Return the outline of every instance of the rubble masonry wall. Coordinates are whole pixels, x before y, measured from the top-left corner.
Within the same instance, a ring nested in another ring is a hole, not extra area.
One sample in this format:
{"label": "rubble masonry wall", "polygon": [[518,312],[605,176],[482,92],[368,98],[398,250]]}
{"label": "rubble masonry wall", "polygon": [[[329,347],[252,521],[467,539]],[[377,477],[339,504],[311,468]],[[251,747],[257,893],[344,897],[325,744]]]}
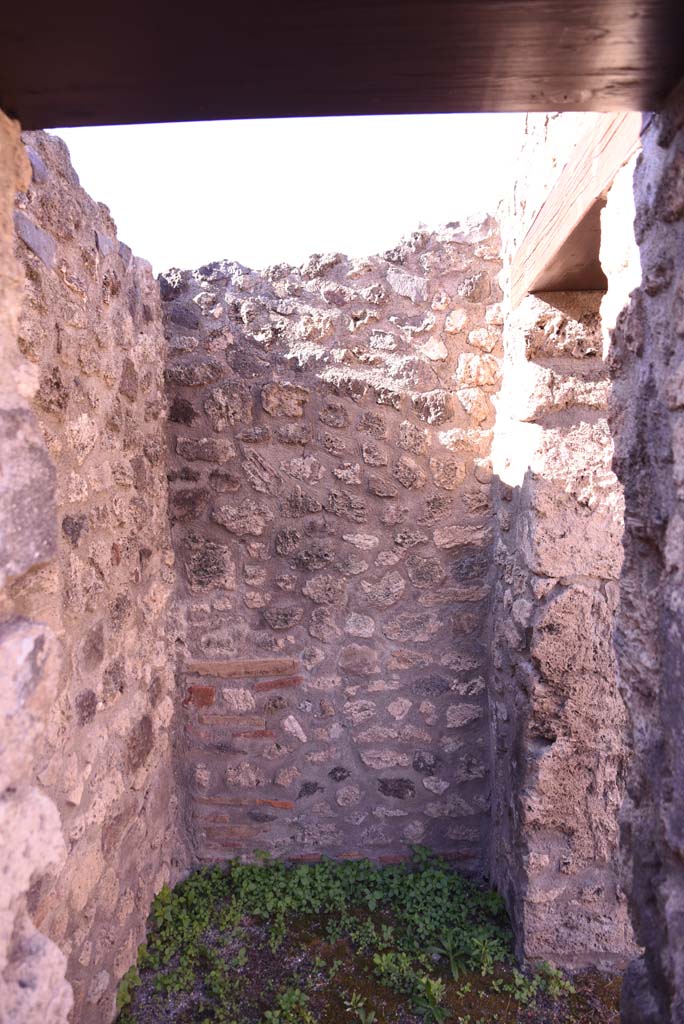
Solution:
{"label": "rubble masonry wall", "polygon": [[164,432],[166,409],[162,375],[163,341],[159,292],[149,266],[118,241],[109,212],[81,190],[62,141],[39,132],[23,136],[33,174],[18,196],[15,211],[16,251],[25,275],[23,306],[18,325],[18,346],[37,387],[31,405],[52,466],[56,522],[49,554],[10,584],[15,615],[45,624],[54,636],[60,665],[53,696],[43,710],[41,735],[34,748],[29,776],[58,813],[67,858],[34,875],[27,899],[33,922],[65,953],[75,1002],[74,1019],[84,1024],[111,1017],[116,987],[143,939],[150,900],[163,883],[177,877],[184,853],[176,832],[177,798],[171,759],[175,689],[166,608],[173,581],[173,558],[169,541]]}
{"label": "rubble masonry wall", "polygon": [[[625,511],[624,554],[615,637],[621,688],[628,714],[629,771],[621,818],[621,843],[625,882],[637,939],[646,949],[645,959],[632,962],[623,987],[623,1021],[627,1024],[680,1024],[684,1019],[684,935],[682,901],[684,889],[684,787],[682,783],[682,737],[684,733],[682,605],[684,582],[683,513],[684,417],[684,95],[680,87],[658,116],[644,118],[641,155],[622,186],[625,196],[607,204],[604,259],[612,272],[608,294],[617,323],[611,337],[610,370],[614,384],[611,405],[611,427],[615,442],[615,470],[624,488]],[[636,216],[625,218],[626,207]]]}
{"label": "rubble masonry wall", "polygon": [[186,814],[197,858],[209,861],[262,848],[275,855],[314,858],[323,854],[394,859],[421,842],[451,855],[465,871],[482,872],[487,858],[490,787],[488,704],[491,568],[490,439],[501,349],[499,236],[491,220],[468,231],[456,223],[439,234],[420,232],[388,254],[363,260],[316,256],[301,268],[278,266],[260,273],[226,262],[162,279],[169,358],[166,374],[169,391],[170,507],[178,571],[179,673],[185,695],[183,775],[189,796]]}
{"label": "rubble masonry wall", "polygon": [[[609,328],[599,292],[549,293],[528,297],[513,309],[506,282],[503,384],[497,402],[493,454],[498,531],[496,543],[497,580],[494,613],[492,716],[495,772],[492,824],[492,875],[506,895],[521,955],[572,964],[624,965],[636,949],[620,880],[617,815],[624,792],[626,763],[625,710],[619,691],[612,637],[619,596],[618,582],[622,563],[623,498],[620,484],[612,470],[613,442],[607,416],[610,382],[605,357]],[[551,182],[571,156],[574,143],[597,115],[530,115],[514,195],[504,215],[504,282],[529,217],[538,209]]]}

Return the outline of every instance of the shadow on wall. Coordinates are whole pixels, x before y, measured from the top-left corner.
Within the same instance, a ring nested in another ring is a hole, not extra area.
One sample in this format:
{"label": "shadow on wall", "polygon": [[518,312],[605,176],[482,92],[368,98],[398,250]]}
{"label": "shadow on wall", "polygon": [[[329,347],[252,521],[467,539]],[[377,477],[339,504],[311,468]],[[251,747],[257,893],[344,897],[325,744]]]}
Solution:
{"label": "shadow on wall", "polygon": [[[682,835],[681,737],[684,733],[681,652],[682,535],[679,496],[684,381],[681,352],[684,329],[684,170],[683,95],[680,89],[659,116],[644,118],[643,155],[619,172],[602,215],[601,261],[609,283],[601,308],[610,392],[583,372],[582,332],[565,328],[569,297],[531,297],[507,319],[503,383],[498,405],[492,461],[500,477],[495,643],[491,714],[496,749],[492,833],[502,856],[491,863],[513,912],[520,952],[542,955],[558,941],[569,954],[577,941],[620,959],[635,951],[617,873],[626,892],[637,941],[646,948],[645,957],[631,961],[623,987],[623,1024],[670,1024],[684,1020],[684,957]],[[616,810],[620,801],[620,863],[616,855]],[[624,537],[619,537],[620,502],[624,502]]]}
{"label": "shadow on wall", "polygon": [[[645,119],[642,154],[635,167],[626,169],[618,189],[631,197],[635,213],[633,227],[617,209],[618,191],[608,199],[602,259],[616,278],[615,310],[620,310],[612,336],[608,362],[613,384],[610,424],[615,441],[615,470],[624,489],[625,509],[624,558],[615,635],[621,689],[628,713],[629,773],[621,817],[621,845],[624,863],[624,878],[637,939],[646,949],[645,958],[632,962],[623,987],[623,1024],[671,1024],[684,1020],[684,922],[682,904],[684,889],[684,787],[682,778],[684,722],[682,607],[684,557],[681,498],[684,435],[681,416],[684,402],[684,94],[680,88],[659,116]],[[624,287],[626,262],[630,262],[637,276]]]}

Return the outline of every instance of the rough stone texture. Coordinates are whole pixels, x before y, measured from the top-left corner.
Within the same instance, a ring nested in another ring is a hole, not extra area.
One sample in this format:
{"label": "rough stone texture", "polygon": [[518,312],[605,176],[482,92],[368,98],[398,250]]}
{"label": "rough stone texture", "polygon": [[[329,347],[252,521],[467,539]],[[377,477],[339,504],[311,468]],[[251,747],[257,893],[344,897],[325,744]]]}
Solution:
{"label": "rough stone texture", "polygon": [[65,980],[66,956],[31,919],[29,897],[33,885],[46,871],[62,869],[67,855],[57,805],[34,784],[33,769],[59,685],[60,651],[52,629],[23,608],[15,593],[54,559],[57,547],[55,472],[29,402],[38,382],[17,348],[17,325],[22,299],[23,275],[13,253],[13,202],[16,191],[29,185],[30,166],[20,142],[18,126],[0,113],[0,364],[0,449],[0,662],[2,666],[0,692],[0,1021],[5,1024],[64,1024],[74,1001],[70,984]]}
{"label": "rough stone texture", "polygon": [[[55,673],[50,700],[42,699],[42,728],[27,775],[39,789],[40,815],[65,841],[69,856],[41,866],[31,877],[30,906],[33,921],[68,957],[67,975],[74,991],[74,1019],[86,1024],[110,1020],[117,983],[136,956],[152,894],[178,874],[182,852],[175,831],[176,797],[171,766],[170,724],[174,713],[172,652],[167,633],[167,603],[173,580],[173,557],[169,541],[164,433],[163,350],[159,292],[148,265],[119,243],[109,213],[81,191],[63,142],[40,132],[23,137],[28,151],[43,169],[17,196],[17,252],[26,276],[23,307],[18,327],[19,346],[37,386],[32,404],[41,431],[32,441],[14,411],[13,445],[31,445],[15,480],[27,489],[18,494],[15,523],[30,527],[30,561],[9,563],[25,573],[10,584],[15,616],[45,622],[59,640],[23,633],[14,620],[3,634],[27,645],[25,655],[37,674],[51,643],[62,669]],[[26,673],[17,675],[17,694],[36,685]],[[39,845],[33,827],[26,836],[27,849]],[[22,1004],[13,1020],[28,1020]],[[21,940],[29,949],[31,937],[23,931]]]}
{"label": "rough stone texture", "polygon": [[[645,958],[630,965],[623,991],[622,1020],[627,1024],[680,1024],[684,1019],[684,870],[683,859],[684,787],[682,777],[684,723],[682,597],[684,590],[683,502],[684,430],[684,177],[681,172],[684,149],[684,92],[680,89],[662,113],[649,122],[642,137],[643,151],[633,174],[630,166],[612,192],[605,211],[602,260],[609,274],[608,306],[616,322],[608,357],[615,385],[611,406],[611,424],[616,444],[614,468],[625,490],[624,562],[615,637],[622,693],[628,710],[630,759],[626,796],[620,819],[625,883],[637,939],[646,949]],[[635,205],[634,228],[629,213],[631,200]]]}
{"label": "rough stone texture", "polygon": [[[611,469],[613,446],[607,419],[608,370],[604,362],[599,293],[558,293],[526,298],[515,310],[504,300],[505,348],[502,389],[497,399],[492,455],[497,522],[493,670],[489,695],[494,761],[491,874],[506,897],[515,925],[519,953],[568,965],[625,963],[635,948],[619,876],[617,812],[623,794],[626,762],[624,707],[619,695],[612,642],[622,556],[623,493]],[[536,164],[568,153],[584,119],[537,118],[523,157],[523,171],[505,224],[505,253],[514,251],[530,208],[536,210],[543,197]],[[560,139],[567,130],[565,144],[539,151],[539,140]]]}
{"label": "rough stone texture", "polygon": [[[171,506],[180,510],[173,527],[183,624],[183,683],[188,693],[196,691],[198,659],[209,661],[203,674],[217,695],[208,708],[192,697],[188,700],[183,773],[191,790],[189,821],[198,860],[209,860],[265,848],[278,855],[354,852],[375,857],[400,853],[417,838],[456,857],[464,870],[481,871],[486,864],[489,794],[486,693],[476,681],[487,677],[491,538],[487,438],[478,450],[453,451],[448,430],[491,428],[491,396],[498,386],[502,328],[491,324],[498,304],[499,240],[493,221],[471,227],[451,225],[438,234],[418,233],[388,254],[363,260],[316,256],[300,268],[277,266],[260,273],[226,262],[161,278],[168,346],[167,383],[172,409],[180,410],[169,431]],[[262,667],[245,677],[224,674],[232,659],[263,658]],[[191,349],[194,367],[222,365],[222,374],[180,376]],[[293,668],[280,673],[268,660],[287,655]],[[230,477],[230,494],[215,482]]]}
{"label": "rough stone texture", "polygon": [[[521,954],[569,965],[620,963],[636,953],[617,870],[617,808],[622,799],[622,880],[645,957],[631,962],[622,992],[625,1024],[684,1023],[681,735],[681,462],[684,312],[684,120],[681,94],[644,132],[644,156],[619,174],[605,207],[602,252],[608,293],[538,295],[512,310],[499,291],[500,243],[492,222],[415,236],[380,258],[314,257],[303,268],[274,267],[260,273],[226,262],[160,278],[164,315],[148,268],[117,241],[109,213],[82,193],[61,142],[37,133],[25,138],[34,181],[13,124],[0,117],[0,652],[0,1024],[65,1024],[75,995],[74,1022],[111,1020],[115,985],[136,954],[152,893],[189,863],[174,820],[181,800],[196,863],[268,849],[279,855],[393,857],[417,841],[437,847],[468,871],[489,873],[507,898]],[[590,115],[530,116],[521,178],[504,217],[504,251],[510,256]],[[174,705],[184,724],[174,759],[170,745]],[[169,618],[166,600],[175,581],[178,601]],[[178,690],[171,686],[178,651]]]}

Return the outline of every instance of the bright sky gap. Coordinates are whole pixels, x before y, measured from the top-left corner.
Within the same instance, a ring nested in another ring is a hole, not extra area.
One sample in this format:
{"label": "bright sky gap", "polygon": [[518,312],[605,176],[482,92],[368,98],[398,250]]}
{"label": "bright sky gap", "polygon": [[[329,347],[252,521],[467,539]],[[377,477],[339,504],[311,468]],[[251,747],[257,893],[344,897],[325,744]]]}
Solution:
{"label": "bright sky gap", "polygon": [[156,274],[172,266],[192,268],[224,257],[258,269],[279,262],[299,264],[314,252],[339,251],[354,257],[384,251],[423,223],[430,227],[480,212],[494,212],[501,197],[512,185],[514,160],[521,140],[524,114],[448,114],[258,120],[54,129],[67,144],[84,189],[111,209],[121,239],[153,264]]}

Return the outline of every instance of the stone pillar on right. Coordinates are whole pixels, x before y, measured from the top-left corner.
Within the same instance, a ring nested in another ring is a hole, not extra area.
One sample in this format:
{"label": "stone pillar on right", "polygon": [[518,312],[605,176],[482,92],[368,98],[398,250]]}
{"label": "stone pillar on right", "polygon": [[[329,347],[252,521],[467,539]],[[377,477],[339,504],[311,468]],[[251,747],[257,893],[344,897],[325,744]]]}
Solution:
{"label": "stone pillar on right", "polygon": [[[509,277],[512,257],[576,143],[598,115],[529,115],[514,191],[502,216],[504,317],[504,354],[501,390],[497,399],[492,454],[498,533],[495,543],[496,579],[493,600],[493,669],[489,688],[493,785],[491,875],[505,898],[513,920],[518,955],[531,960],[548,960],[569,968],[588,966],[621,969],[637,954],[620,864],[619,810],[625,795],[628,755],[628,717],[620,691],[613,639],[620,596],[624,507],[622,487],[613,469],[614,443],[608,414],[611,384],[607,355],[617,296],[595,291],[547,292],[512,305]],[[634,246],[615,275],[623,290],[634,277]],[[626,224],[632,226],[628,203]]]}
{"label": "stone pillar on right", "polygon": [[625,778],[625,711],[619,694],[612,640],[622,557],[622,494],[611,466],[613,447],[607,420],[608,379],[603,357],[598,293],[555,293],[530,297],[507,316],[503,385],[497,412],[493,455],[498,531],[496,550],[497,579],[494,595],[494,661],[490,694],[494,757],[492,874],[506,899],[513,918],[519,956],[570,967],[595,966],[609,969],[625,965],[635,950],[618,868],[618,814]]}
{"label": "stone pillar on right", "polygon": [[[684,693],[682,618],[684,603],[684,90],[681,85],[658,116],[644,118],[641,155],[631,173],[614,186],[604,212],[602,260],[610,281],[606,300],[616,324],[611,333],[608,364],[612,381],[610,424],[615,446],[614,468],[623,488],[625,505],[624,554],[614,635],[621,693],[626,707],[628,756],[627,786],[620,817],[623,876],[636,936],[645,953],[630,964],[622,989],[623,1024],[678,1024],[684,1020]],[[631,287],[625,253],[633,251]],[[625,207],[631,202],[636,216],[625,216]]]}

